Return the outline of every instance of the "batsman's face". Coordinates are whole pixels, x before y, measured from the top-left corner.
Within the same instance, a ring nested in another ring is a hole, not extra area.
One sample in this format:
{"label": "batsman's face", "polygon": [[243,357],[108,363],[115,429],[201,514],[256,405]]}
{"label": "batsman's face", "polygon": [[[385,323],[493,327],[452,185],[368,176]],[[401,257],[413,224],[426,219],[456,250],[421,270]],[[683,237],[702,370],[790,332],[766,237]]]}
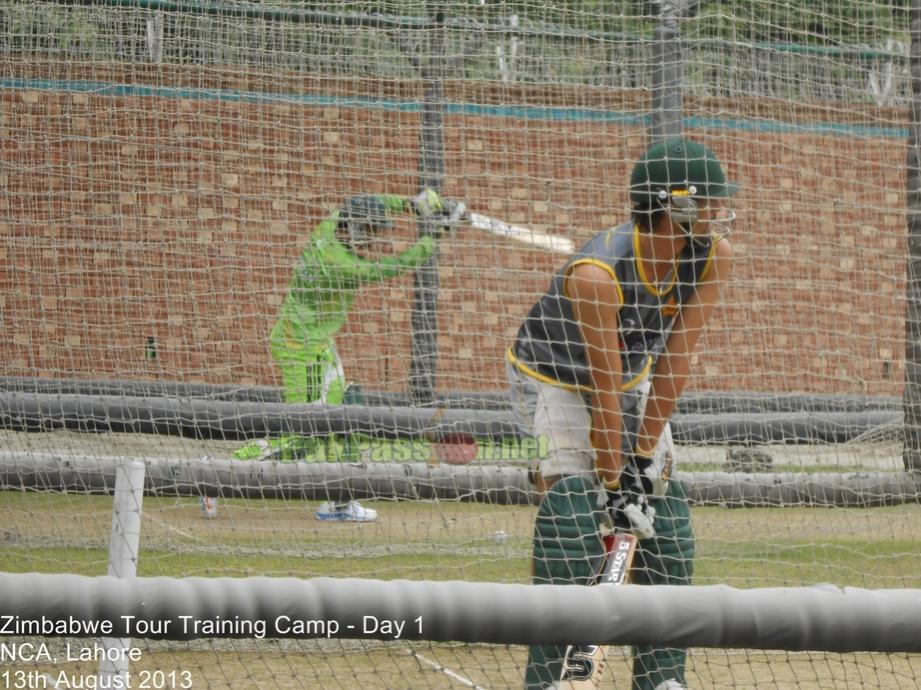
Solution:
{"label": "batsman's face", "polygon": [[409,248],[415,240],[414,229],[409,223],[401,222],[394,222],[393,227],[385,229],[371,225],[366,225],[364,235],[365,241],[359,245],[353,244],[353,252],[362,259],[375,262],[385,258],[390,257]]}
{"label": "batsman's face", "polygon": [[725,200],[716,198],[702,200],[698,207],[698,217],[690,232],[693,237],[702,241],[707,241],[714,236],[720,235],[724,236],[729,234],[733,222],[735,218],[735,214],[728,206]]}

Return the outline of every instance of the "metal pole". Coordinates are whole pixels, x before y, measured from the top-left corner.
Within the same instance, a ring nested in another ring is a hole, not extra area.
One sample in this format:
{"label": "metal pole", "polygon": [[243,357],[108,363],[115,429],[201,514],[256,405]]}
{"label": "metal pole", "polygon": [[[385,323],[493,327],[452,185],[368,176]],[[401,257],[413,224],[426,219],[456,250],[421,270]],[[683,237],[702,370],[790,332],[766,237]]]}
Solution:
{"label": "metal pole", "polygon": [[904,431],[903,462],[907,471],[921,472],[921,0],[912,0],[910,15],[911,50],[910,54],[911,88],[912,93],[909,109],[909,139],[907,153],[907,224],[908,244],[906,299],[905,381],[903,397],[904,417]]}
{"label": "metal pole", "polygon": [[164,36],[164,17],[162,11],[153,11],[147,20],[147,32],[148,58],[150,62],[157,65],[162,64]]}
{"label": "metal pole", "polygon": [[[117,466],[113,508],[108,576],[125,579],[136,578],[142,506],[145,478],[145,463],[139,459],[121,463]],[[131,648],[131,638],[105,638],[100,639],[107,652],[99,665],[99,677],[106,680],[100,683],[100,687],[127,687],[129,664],[128,652]],[[122,681],[113,681],[114,677],[120,677]]]}
{"label": "metal pole", "polygon": [[682,135],[683,130],[682,111],[683,106],[682,89],[682,59],[678,23],[679,10],[673,3],[667,2],[662,6],[661,22],[654,32],[652,64],[652,107],[650,131],[650,143],[653,144],[665,139]]}
{"label": "metal pole", "polygon": [[[445,19],[447,3],[441,0],[427,2],[431,29],[427,28],[426,53],[420,61],[424,90],[421,118],[419,187],[441,191],[445,174],[445,157],[443,119],[444,113],[443,82],[445,71]],[[437,302],[439,289],[438,254],[437,249],[427,262],[417,269],[414,279],[414,302],[411,316],[412,336],[409,388],[414,402],[418,404],[430,404],[434,401],[435,376],[437,361]],[[431,219],[420,219],[419,228],[420,235],[434,232]]]}

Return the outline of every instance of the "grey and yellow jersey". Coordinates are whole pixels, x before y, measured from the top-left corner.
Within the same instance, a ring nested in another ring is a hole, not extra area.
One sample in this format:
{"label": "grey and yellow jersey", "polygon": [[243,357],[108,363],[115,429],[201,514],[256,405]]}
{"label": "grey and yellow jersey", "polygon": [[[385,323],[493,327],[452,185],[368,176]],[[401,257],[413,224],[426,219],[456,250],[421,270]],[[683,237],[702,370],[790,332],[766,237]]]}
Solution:
{"label": "grey and yellow jersey", "polygon": [[587,391],[592,387],[584,339],[574,318],[572,304],[566,292],[566,282],[574,267],[586,263],[597,265],[609,273],[616,286],[622,306],[619,312],[619,337],[623,370],[622,390],[629,390],[647,376],[664,346],[675,316],[710,270],[717,240],[704,249],[690,242],[678,256],[675,265],[663,285],[655,286],[647,279],[640,260],[639,228],[630,222],[598,234],[577,252],[554,277],[547,292],[539,298],[527,315],[508,354],[510,361],[524,373],[547,383]]}

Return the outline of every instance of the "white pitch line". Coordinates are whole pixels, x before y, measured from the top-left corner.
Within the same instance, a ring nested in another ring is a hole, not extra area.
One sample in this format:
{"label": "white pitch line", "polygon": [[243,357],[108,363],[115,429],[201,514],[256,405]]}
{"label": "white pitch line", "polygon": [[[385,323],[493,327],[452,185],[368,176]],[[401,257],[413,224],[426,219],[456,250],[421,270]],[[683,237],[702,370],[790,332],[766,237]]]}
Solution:
{"label": "white pitch line", "polygon": [[147,513],[146,518],[154,522],[158,523],[165,528],[193,541],[201,543],[205,543],[205,540],[202,539],[171,525],[165,521]]}
{"label": "white pitch line", "polygon": [[435,661],[427,658],[414,650],[410,650],[410,654],[417,659],[465,686],[474,690],[488,690],[488,689],[478,685],[469,679],[457,673]]}

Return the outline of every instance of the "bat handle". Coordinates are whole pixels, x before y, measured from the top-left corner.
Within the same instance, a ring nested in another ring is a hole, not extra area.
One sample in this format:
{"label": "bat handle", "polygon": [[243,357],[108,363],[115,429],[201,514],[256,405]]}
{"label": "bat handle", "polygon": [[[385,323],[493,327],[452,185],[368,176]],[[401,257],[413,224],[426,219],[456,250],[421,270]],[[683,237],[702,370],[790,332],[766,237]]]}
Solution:
{"label": "bat handle", "polygon": [[462,201],[457,201],[449,217],[448,222],[450,225],[454,225],[460,222],[461,220],[465,220],[469,221],[469,212],[466,204]]}
{"label": "bat handle", "polygon": [[615,541],[615,537],[614,533],[608,533],[602,536],[605,553],[611,553],[613,550]]}

